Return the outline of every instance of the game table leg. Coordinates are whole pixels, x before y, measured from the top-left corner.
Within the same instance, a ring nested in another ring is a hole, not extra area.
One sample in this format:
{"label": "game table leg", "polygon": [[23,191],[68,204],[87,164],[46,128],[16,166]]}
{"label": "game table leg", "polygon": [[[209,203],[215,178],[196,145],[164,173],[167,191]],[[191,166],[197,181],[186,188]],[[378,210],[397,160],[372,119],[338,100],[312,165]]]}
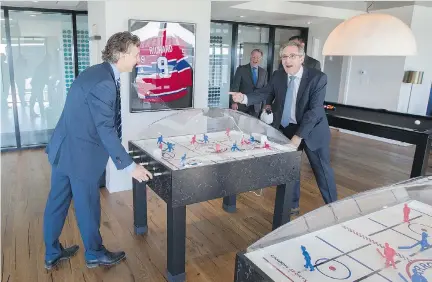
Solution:
{"label": "game table leg", "polygon": [[230,195],[232,196],[227,196],[223,198],[223,209],[228,212],[230,213],[234,213],[236,210],[236,195]]}
{"label": "game table leg", "polygon": [[147,182],[140,182],[133,178],[133,204],[134,224],[134,228],[135,234],[140,235],[146,233],[148,229],[147,222],[147,199],[146,186]]}
{"label": "game table leg", "polygon": [[290,221],[292,203],[293,193],[293,189],[295,184],[297,180],[286,184],[278,185],[276,189],[276,194],[274,212],[272,227],[272,230],[274,230],[281,226]]}
{"label": "game table leg", "polygon": [[186,206],[184,206],[173,208],[169,202],[167,205],[167,241],[168,249],[167,251],[168,255],[167,259],[168,281],[171,282],[183,282],[186,280],[185,271],[185,264],[186,224]]}
{"label": "game table leg", "polygon": [[432,140],[430,138],[426,138],[420,143],[416,144],[416,148],[415,150],[412,168],[410,177],[413,178],[413,177],[424,176],[428,167],[429,154],[430,154]]}

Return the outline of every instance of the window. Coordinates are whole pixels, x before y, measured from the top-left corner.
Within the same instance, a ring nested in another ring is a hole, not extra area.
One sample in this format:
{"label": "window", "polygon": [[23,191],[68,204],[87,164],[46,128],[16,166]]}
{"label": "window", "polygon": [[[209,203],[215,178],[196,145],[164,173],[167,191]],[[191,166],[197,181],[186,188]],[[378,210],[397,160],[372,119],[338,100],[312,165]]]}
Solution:
{"label": "window", "polygon": [[[89,57],[87,19],[86,15],[78,15],[74,12],[59,13],[48,10],[35,11],[17,10],[13,8],[3,8],[2,13],[2,19],[1,23],[2,33],[0,53],[1,53],[2,93],[1,98],[2,114],[1,135],[2,149],[13,147],[31,147],[47,144],[62,112],[67,93],[75,77],[77,68],[80,72],[89,66]],[[76,35],[77,48],[75,49],[74,31],[72,21],[76,17]],[[7,49],[7,43],[11,41],[11,46]]]}
{"label": "window", "polygon": [[232,38],[232,25],[223,23],[213,23],[212,21],[210,35],[209,68],[208,107],[216,107],[227,108],[229,105],[228,93],[230,89],[231,54]]}

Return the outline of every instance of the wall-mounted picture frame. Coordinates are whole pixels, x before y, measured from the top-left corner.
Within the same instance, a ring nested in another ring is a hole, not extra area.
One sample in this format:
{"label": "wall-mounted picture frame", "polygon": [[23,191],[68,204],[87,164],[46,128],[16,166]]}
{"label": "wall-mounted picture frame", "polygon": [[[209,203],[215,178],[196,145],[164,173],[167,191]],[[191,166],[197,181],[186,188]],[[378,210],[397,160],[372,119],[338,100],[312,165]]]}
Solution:
{"label": "wall-mounted picture frame", "polygon": [[194,79],[195,57],[196,35],[196,25],[192,23],[140,20],[130,19],[128,24],[129,26],[129,31],[140,38],[140,61],[130,75],[130,113],[150,111],[171,110],[179,109],[193,108],[194,104]]}

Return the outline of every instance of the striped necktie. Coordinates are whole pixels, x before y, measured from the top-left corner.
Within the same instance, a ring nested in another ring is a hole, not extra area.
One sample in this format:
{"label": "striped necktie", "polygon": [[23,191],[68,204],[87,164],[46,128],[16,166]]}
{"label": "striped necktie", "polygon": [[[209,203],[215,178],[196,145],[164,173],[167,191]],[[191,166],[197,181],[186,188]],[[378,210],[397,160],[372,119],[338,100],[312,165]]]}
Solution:
{"label": "striped necktie", "polygon": [[122,130],[121,111],[121,104],[120,85],[120,80],[117,80],[116,83],[116,90],[117,94],[116,99],[116,103],[115,122],[115,128],[116,128],[119,139],[122,140]]}

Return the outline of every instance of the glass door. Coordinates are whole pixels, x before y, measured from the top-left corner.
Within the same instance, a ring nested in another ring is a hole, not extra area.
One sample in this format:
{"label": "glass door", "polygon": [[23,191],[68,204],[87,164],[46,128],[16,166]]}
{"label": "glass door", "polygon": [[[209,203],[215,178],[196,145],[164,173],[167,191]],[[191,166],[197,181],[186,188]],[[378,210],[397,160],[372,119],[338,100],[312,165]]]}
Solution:
{"label": "glass door", "polygon": [[2,148],[10,148],[17,147],[17,131],[19,130],[16,126],[16,107],[16,103],[12,103],[15,96],[13,93],[13,87],[11,87],[11,65],[13,61],[10,56],[10,47],[7,40],[7,31],[16,29],[14,25],[9,23],[8,18],[5,18],[5,14],[4,10],[1,10],[1,42],[0,46],[1,66],[1,84],[0,107],[1,123],[0,132],[1,140],[0,140]]}
{"label": "glass door", "polygon": [[87,15],[78,15],[74,12],[53,12],[44,9],[28,11],[20,9],[6,8],[1,10],[1,40],[0,44],[1,66],[1,132],[1,149],[41,146],[47,144],[62,112],[67,93],[77,73],[82,71],[89,66],[89,43],[87,23],[88,19]]}

